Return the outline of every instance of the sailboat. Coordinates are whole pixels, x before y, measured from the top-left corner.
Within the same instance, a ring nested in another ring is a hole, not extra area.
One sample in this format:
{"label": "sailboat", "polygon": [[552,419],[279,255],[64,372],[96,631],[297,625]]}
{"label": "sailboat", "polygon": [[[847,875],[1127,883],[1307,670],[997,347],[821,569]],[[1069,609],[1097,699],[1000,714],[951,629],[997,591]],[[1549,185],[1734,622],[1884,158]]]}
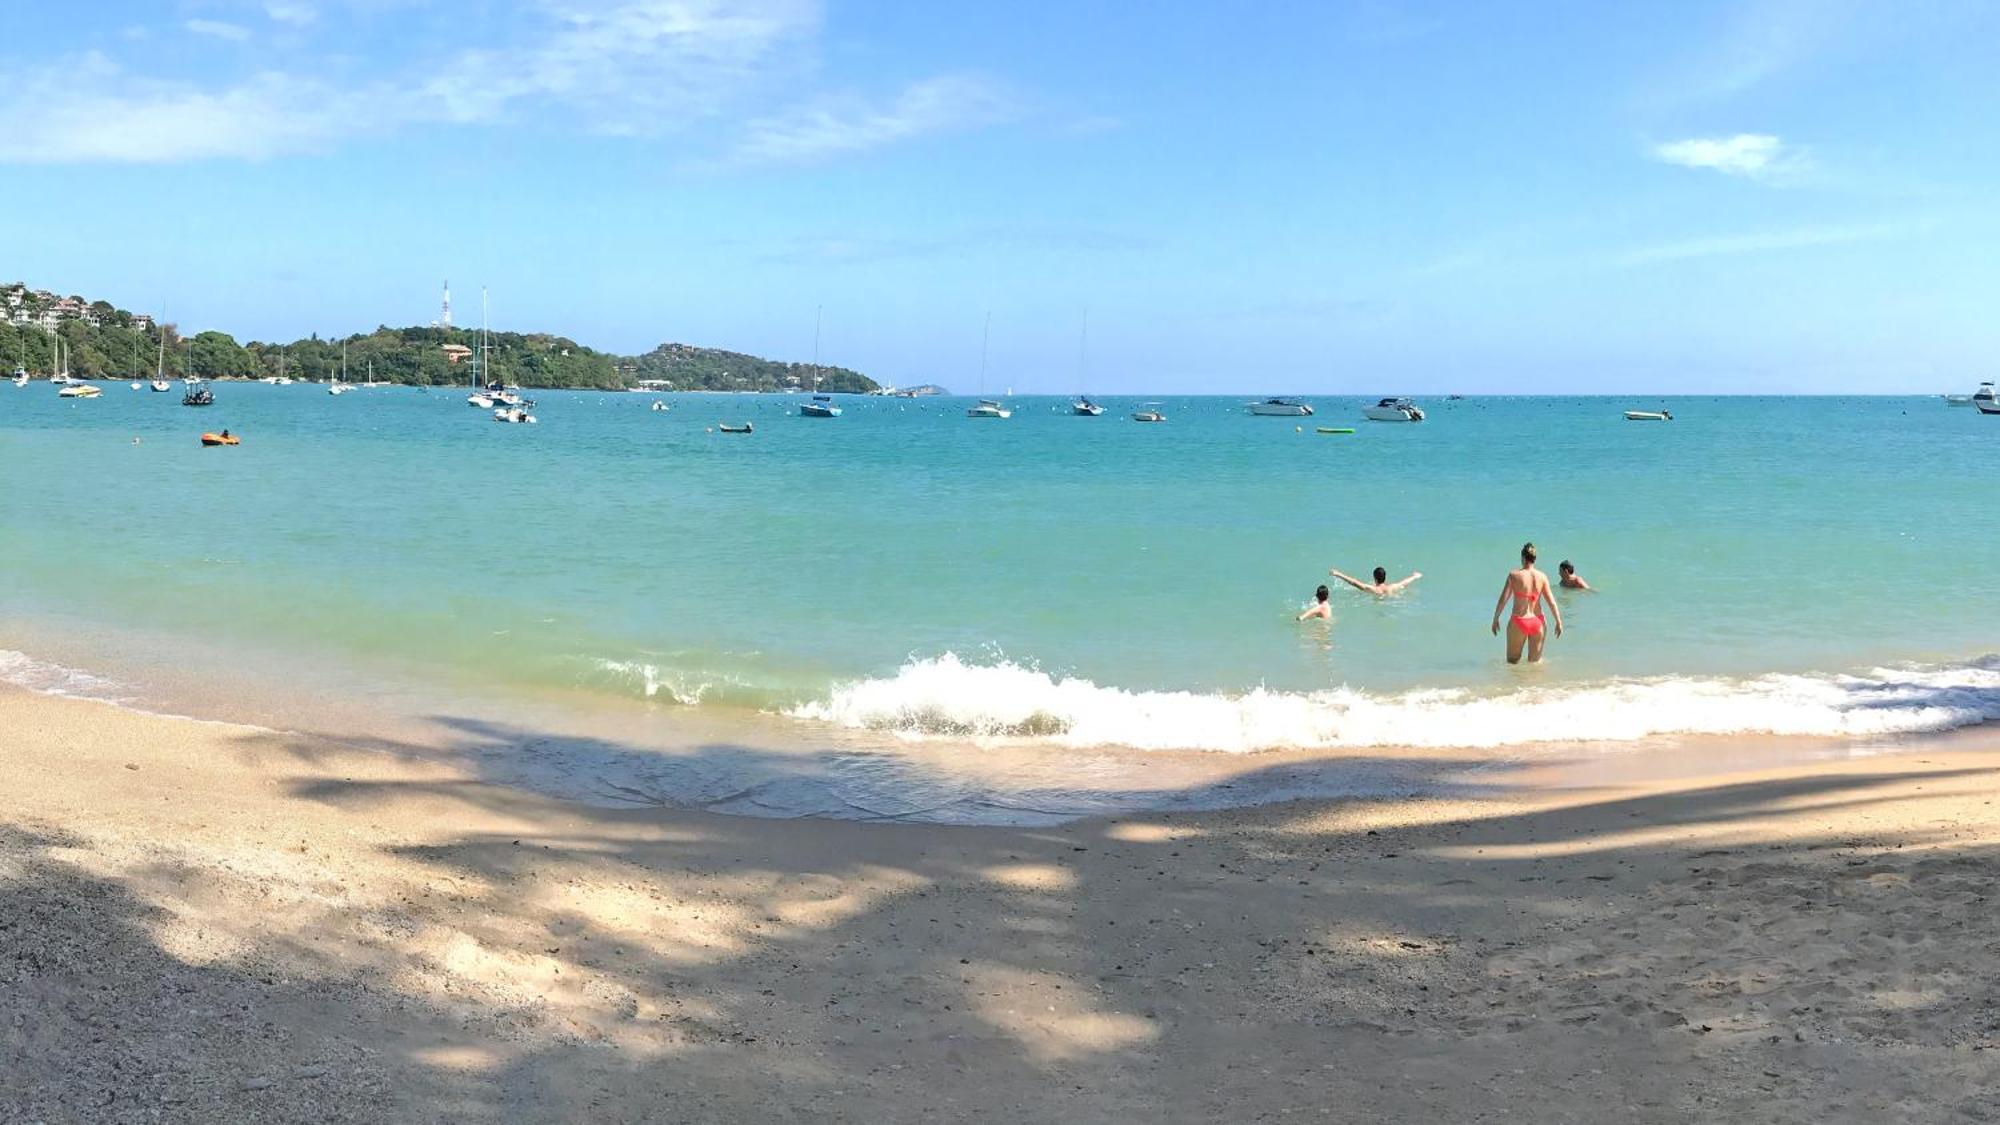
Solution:
{"label": "sailboat", "polygon": [[156,372],[155,377],[150,384],[150,391],[155,392],[166,392],[171,390],[171,383],[164,378],[164,346],[165,328],[163,322],[159,334],[159,340],[156,361]]}
{"label": "sailboat", "polygon": [[199,407],[212,405],[215,400],[212,390],[195,373],[192,365],[191,348],[191,341],[188,342],[185,387],[182,406]]}
{"label": "sailboat", "polygon": [[821,316],[821,309],[816,306],[815,327],[815,337],[813,359],[812,394],[808,401],[800,404],[800,416],[820,418],[835,418],[842,414],[841,408],[832,403],[830,396],[819,394],[817,388],[819,377],[819,363]]}
{"label": "sailboat", "polygon": [[[966,413],[968,418],[983,419],[1009,419],[1012,413],[1000,402],[981,398],[976,405],[968,409]],[[989,310],[986,316],[982,336],[982,344],[979,385],[982,397],[985,387],[991,315]]]}
{"label": "sailboat", "polygon": [[343,341],[341,364],[339,372],[330,383],[327,394],[337,396],[347,392],[351,387],[346,383],[347,363],[347,344]]}
{"label": "sailboat", "polygon": [[51,334],[53,352],[51,382],[58,385],[67,385],[72,381],[67,372],[64,356],[63,341],[60,335]]}
{"label": "sailboat", "polygon": [[[492,382],[489,377],[490,349],[488,341],[486,289],[482,286],[482,321],[480,343],[472,377],[474,390],[467,400],[468,405],[481,409],[493,410],[500,397],[492,392],[497,391],[504,395],[504,388]],[[518,397],[516,402],[508,405],[519,405]]]}
{"label": "sailboat", "polygon": [[73,398],[95,398],[101,394],[100,389],[81,380],[72,379],[67,372],[67,355],[58,336],[57,340],[58,374],[55,378],[63,384],[58,397]]}
{"label": "sailboat", "polygon": [[[1087,394],[1080,394],[1072,407],[1073,415],[1079,416],[1098,417],[1104,413],[1104,407],[1092,401]],[[1079,352],[1079,364],[1080,382],[1087,376],[1087,311],[1084,316],[1083,325],[1080,335]]]}

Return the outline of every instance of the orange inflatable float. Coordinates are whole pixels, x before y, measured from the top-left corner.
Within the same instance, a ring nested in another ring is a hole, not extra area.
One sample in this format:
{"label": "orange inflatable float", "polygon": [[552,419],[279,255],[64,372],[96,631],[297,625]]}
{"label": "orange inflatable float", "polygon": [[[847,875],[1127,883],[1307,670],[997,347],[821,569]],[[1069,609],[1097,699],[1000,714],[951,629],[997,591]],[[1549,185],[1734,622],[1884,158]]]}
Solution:
{"label": "orange inflatable float", "polygon": [[219,433],[203,433],[200,438],[202,446],[232,446],[240,444],[240,439],[226,431]]}

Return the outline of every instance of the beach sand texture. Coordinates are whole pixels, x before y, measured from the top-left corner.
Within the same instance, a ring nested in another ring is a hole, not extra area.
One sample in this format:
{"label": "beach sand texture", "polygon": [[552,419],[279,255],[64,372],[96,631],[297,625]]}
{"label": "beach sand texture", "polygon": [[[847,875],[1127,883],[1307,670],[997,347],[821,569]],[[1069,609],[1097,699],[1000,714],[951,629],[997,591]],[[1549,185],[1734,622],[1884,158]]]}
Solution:
{"label": "beach sand texture", "polygon": [[482,782],[477,765],[250,728],[175,720],[4,688],[0,709],[0,1120],[61,1122],[916,1121],[1968,1121],[2000,1118],[2000,1005],[1994,920],[1999,760],[1981,739],[1876,759],[1584,790],[1509,789],[1499,769],[1492,793],[1445,800],[1323,802],[1184,816],[1137,816],[1032,830],[749,820],[672,810],[588,808]]}

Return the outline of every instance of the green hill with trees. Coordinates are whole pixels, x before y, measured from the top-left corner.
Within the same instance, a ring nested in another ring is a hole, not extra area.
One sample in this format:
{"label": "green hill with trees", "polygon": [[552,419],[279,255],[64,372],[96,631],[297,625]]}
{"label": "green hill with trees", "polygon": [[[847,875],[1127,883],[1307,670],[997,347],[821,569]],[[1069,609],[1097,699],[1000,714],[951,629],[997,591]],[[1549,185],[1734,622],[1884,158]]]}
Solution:
{"label": "green hill with trees", "polygon": [[875,380],[847,368],[775,361],[734,352],[666,342],[647,353],[629,360],[632,379],[670,381],[675,389],[722,391],[782,391],[813,387],[816,373],[818,389],[830,393],[867,393],[878,389]]}
{"label": "green hill with trees", "polygon": [[[66,300],[73,314],[57,323],[54,334],[62,339],[72,375],[83,378],[150,379],[164,345],[164,366],[169,378],[249,379],[280,375],[323,382],[340,372],[342,346],[346,345],[348,378],[360,382],[372,371],[377,380],[418,385],[463,385],[471,383],[480,334],[477,330],[435,327],[381,328],[341,339],[314,336],[289,343],[239,342],[228,333],[206,330],[185,338],[175,324],[158,325],[101,301],[84,306],[80,299],[28,294],[23,286],[0,286],[0,294],[13,290],[27,298],[20,307],[33,317],[57,300]],[[862,394],[877,389],[875,381],[851,369],[775,361],[733,352],[668,342],[638,357],[617,357],[549,333],[489,332],[491,376],[510,384],[544,388],[623,389],[641,380],[664,380],[681,390],[786,391],[813,386],[815,370],[821,391]],[[20,365],[36,376],[54,371],[55,340],[40,323],[10,323],[8,307],[0,307],[0,375]]]}

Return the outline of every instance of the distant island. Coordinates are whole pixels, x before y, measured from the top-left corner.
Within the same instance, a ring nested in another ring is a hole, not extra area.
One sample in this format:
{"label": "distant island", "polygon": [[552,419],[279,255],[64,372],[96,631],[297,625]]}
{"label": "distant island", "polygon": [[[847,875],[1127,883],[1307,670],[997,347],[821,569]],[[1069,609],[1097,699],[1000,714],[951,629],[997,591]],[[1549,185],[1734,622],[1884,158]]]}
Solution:
{"label": "distant island", "polygon": [[[461,385],[470,383],[480,335],[476,329],[435,327],[379,328],[342,338],[310,337],[288,343],[239,342],[227,332],[203,331],[184,337],[178,326],[79,296],[63,296],[17,284],[0,284],[0,375],[19,367],[37,375],[53,373],[57,338],[61,339],[70,373],[78,378],[150,378],[164,350],[164,369],[169,378],[252,379],[280,377],[326,382],[339,374],[345,346],[348,377],[414,385]],[[826,393],[879,393],[878,382],[852,369],[771,360],[729,351],[669,342],[637,357],[621,357],[586,347],[567,337],[542,333],[488,332],[492,377],[506,383],[545,388],[626,389],[648,382],[677,390],[779,392],[817,388]]]}

